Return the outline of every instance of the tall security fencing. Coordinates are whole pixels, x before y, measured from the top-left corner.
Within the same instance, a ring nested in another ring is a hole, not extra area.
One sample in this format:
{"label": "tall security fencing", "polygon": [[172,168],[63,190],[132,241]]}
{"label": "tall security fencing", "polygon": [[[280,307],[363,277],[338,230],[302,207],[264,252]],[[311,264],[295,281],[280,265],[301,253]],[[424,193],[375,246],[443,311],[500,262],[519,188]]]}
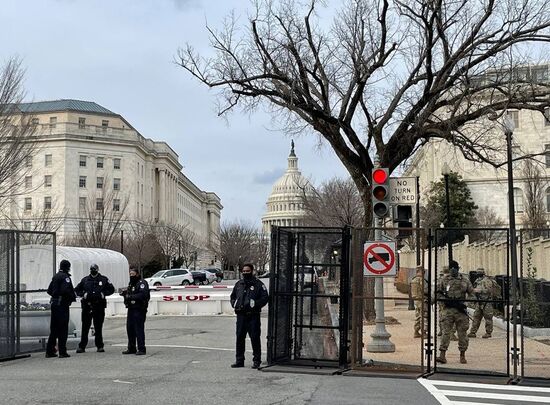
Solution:
{"label": "tall security fencing", "polygon": [[[0,230],[0,360],[14,358],[22,354],[43,349],[49,332],[49,298],[44,285],[38,285],[36,280],[42,279],[37,272],[47,270],[50,278],[55,272],[55,248],[56,244],[55,233],[26,231]],[[38,266],[38,263],[51,263],[51,267],[45,266]]]}

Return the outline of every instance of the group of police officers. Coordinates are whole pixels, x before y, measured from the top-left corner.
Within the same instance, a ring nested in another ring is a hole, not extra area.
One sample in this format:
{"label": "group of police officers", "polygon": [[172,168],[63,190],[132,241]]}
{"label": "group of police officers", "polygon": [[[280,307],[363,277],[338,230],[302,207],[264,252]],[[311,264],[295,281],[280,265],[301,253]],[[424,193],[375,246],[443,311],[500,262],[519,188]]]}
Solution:
{"label": "group of police officers", "polygon": [[[482,338],[491,338],[493,330],[493,301],[502,299],[501,289],[494,279],[486,274],[482,267],[477,270],[478,277],[473,286],[467,275],[460,273],[460,267],[458,262],[451,260],[449,267],[443,267],[442,272],[438,277],[435,294],[438,303],[439,319],[439,335],[442,339],[439,346],[440,354],[435,360],[440,363],[447,363],[446,353],[451,340],[458,340],[458,346],[460,354],[460,363],[467,364],[466,355],[470,338],[475,338],[482,321],[485,318],[485,333]],[[414,337],[418,338],[428,332],[427,322],[428,314],[428,285],[424,275],[423,267],[417,267],[416,275],[411,282],[411,295],[415,302],[415,310]],[[474,300],[474,312],[469,334],[470,321],[465,300]],[[455,331],[458,336],[454,336]]]}
{"label": "group of police officers", "polygon": [[[97,352],[104,352],[103,327],[107,297],[115,292],[115,288],[108,278],[100,274],[98,265],[94,264],[90,265],[90,274],[82,279],[74,289],[70,272],[71,265],[69,261],[61,260],[59,272],[54,275],[47,291],[51,298],[51,312],[50,335],[47,343],[46,358],[58,357],[63,358],[70,357],[66,348],[69,320],[69,306],[76,301],[76,296],[81,297],[82,317],[82,334],[76,353],[85,353],[88,342],[88,333],[93,322]],[[236,329],[236,362],[230,366],[234,368],[244,367],[245,353],[245,340],[248,333],[251,340],[253,351],[253,368],[258,369],[261,363],[260,320],[261,309],[268,303],[268,294],[265,285],[254,276],[254,266],[248,263],[243,266],[242,271],[243,278],[237,281],[231,294],[231,303],[237,316]],[[127,349],[122,354],[146,355],[145,338],[145,321],[150,294],[148,283],[141,278],[137,269],[130,267],[128,287],[120,292],[127,309],[127,320],[126,325],[128,341]]]}
{"label": "group of police officers", "polygon": [[[63,358],[69,357],[66,345],[68,335],[69,315],[69,306],[76,301],[76,296],[81,297],[82,315],[81,313],[82,327],[81,339],[75,353],[85,353],[88,342],[88,336],[90,328],[93,322],[95,334],[95,346],[100,353],[105,351],[102,332],[105,315],[106,297],[113,294],[116,289],[106,276],[100,274],[98,265],[94,264],[90,265],[90,274],[82,279],[74,289],[70,273],[71,265],[69,261],[62,260],[59,267],[59,272],[54,275],[47,291],[50,296],[51,312],[50,332],[46,349],[46,358],[58,357]],[[149,300],[149,288],[147,282],[141,279],[137,270],[131,267],[129,274],[130,278],[128,287],[120,293],[124,298],[124,302],[128,310],[127,321],[128,348],[122,354],[146,355],[144,324]]]}

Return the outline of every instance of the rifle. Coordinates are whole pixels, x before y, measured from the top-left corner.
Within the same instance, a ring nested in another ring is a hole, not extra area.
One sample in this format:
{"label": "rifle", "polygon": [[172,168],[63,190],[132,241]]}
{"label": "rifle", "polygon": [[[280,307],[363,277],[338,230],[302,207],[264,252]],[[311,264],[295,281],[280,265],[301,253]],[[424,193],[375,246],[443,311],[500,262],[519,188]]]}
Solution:
{"label": "rifle", "polygon": [[447,293],[448,292],[439,290],[438,292],[441,293],[446,300],[442,302],[446,308],[455,308],[455,309],[469,317],[466,306],[463,302],[458,299],[450,298]]}

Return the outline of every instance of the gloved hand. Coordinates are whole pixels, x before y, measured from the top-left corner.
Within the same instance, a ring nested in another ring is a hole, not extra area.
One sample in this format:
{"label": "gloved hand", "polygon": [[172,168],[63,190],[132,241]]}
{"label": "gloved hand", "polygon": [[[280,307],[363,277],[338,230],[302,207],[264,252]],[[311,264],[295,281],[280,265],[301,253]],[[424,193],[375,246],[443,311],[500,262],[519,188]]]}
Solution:
{"label": "gloved hand", "polygon": [[250,299],[249,302],[250,308],[254,308],[255,304],[255,303],[254,299]]}

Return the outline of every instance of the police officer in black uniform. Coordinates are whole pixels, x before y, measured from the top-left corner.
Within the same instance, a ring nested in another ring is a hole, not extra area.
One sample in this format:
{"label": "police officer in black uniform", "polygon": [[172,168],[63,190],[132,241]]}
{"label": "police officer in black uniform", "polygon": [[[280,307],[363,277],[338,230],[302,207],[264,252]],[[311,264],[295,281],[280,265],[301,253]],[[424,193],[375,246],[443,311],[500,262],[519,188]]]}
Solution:
{"label": "police officer in black uniform", "polygon": [[59,272],[55,274],[48,288],[47,292],[51,297],[51,313],[50,334],[47,343],[45,357],[49,358],[53,357],[57,357],[56,347],[56,340],[60,358],[71,357],[67,352],[66,344],[68,335],[69,315],[69,308],[72,302],[76,302],[76,297],[70,275],[70,262],[66,260],[61,260]]}
{"label": "police officer in black uniform", "polygon": [[140,277],[139,271],[132,267],[129,272],[130,276],[130,281],[127,289],[120,293],[124,298],[124,303],[128,309],[127,314],[127,321],[126,325],[128,338],[128,348],[122,354],[146,355],[144,323],[145,323],[147,309],[150,296],[148,283]]}
{"label": "police officer in black uniform", "polygon": [[102,333],[102,329],[105,316],[105,310],[107,302],[105,297],[114,293],[114,287],[108,278],[99,273],[99,268],[97,264],[90,265],[90,275],[83,278],[75,288],[76,295],[83,298],[81,299],[82,313],[82,331],[81,340],[75,353],[84,353],[88,342],[88,334],[93,320],[95,335],[95,345],[97,348],[97,352],[105,352]]}
{"label": "police officer in black uniform", "polygon": [[254,267],[249,263],[244,265],[241,271],[243,278],[236,283],[230,296],[231,304],[234,309],[237,316],[236,331],[236,362],[230,366],[234,368],[244,367],[245,353],[245,340],[247,333],[250,337],[253,350],[253,364],[252,368],[259,369],[261,362],[261,345],[260,336],[261,332],[260,315],[261,308],[267,304],[268,300],[268,294],[265,285],[253,275]]}

